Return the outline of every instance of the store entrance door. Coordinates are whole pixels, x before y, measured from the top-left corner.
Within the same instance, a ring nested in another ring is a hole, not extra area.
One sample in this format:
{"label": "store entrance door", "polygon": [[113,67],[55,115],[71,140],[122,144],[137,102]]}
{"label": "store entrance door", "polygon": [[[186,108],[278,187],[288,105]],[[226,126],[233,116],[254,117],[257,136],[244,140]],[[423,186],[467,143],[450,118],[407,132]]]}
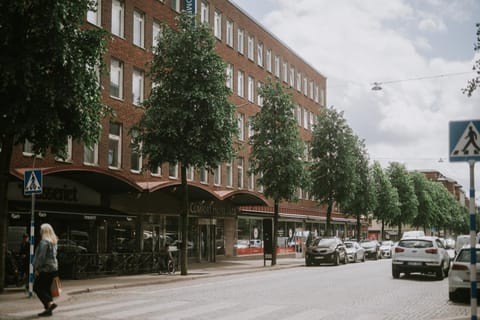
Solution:
{"label": "store entrance door", "polygon": [[215,262],[216,260],[215,242],[216,228],[216,219],[199,219],[198,222],[199,226],[198,239],[197,243],[199,244],[199,248],[198,253],[200,263],[201,262]]}

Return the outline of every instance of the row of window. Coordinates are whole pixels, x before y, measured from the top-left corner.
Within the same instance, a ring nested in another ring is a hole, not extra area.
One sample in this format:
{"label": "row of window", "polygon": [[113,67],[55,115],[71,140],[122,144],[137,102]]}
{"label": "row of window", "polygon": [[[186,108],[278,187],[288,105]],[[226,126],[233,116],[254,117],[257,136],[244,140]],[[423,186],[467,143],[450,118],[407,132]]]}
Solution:
{"label": "row of window", "polygon": [[[258,66],[264,68],[272,74],[272,68],[275,77],[281,80],[316,102],[325,105],[325,94],[323,89],[311,79],[309,80],[307,76],[302,74],[299,70],[295,71],[295,66],[289,64],[287,60],[282,58],[278,55],[273,55],[272,49],[267,48],[265,52],[263,42],[257,39],[256,46],[254,35],[246,32],[244,28],[237,26],[237,41],[236,50],[243,55],[245,54],[245,34],[247,43],[246,56],[251,61],[256,61]],[[213,27],[214,36],[221,41],[223,41],[222,28],[222,12],[217,9],[214,10]],[[234,22],[230,18],[226,18],[225,25],[226,30],[225,35],[225,43],[228,47],[235,48],[234,41]],[[205,23],[209,23],[210,15],[209,5],[207,1],[201,1],[200,14],[201,21]],[[273,69],[272,66],[272,57],[273,59]],[[255,56],[255,48],[257,53]]]}

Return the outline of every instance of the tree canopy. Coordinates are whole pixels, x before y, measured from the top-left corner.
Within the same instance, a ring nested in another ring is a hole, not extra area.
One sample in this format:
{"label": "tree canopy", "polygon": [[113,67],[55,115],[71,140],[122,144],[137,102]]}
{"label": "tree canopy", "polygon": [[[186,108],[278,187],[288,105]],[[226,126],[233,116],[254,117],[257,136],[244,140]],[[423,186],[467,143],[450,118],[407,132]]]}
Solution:
{"label": "tree canopy", "polygon": [[[463,92],[467,94],[470,97],[473,93],[480,85],[480,59],[478,59],[477,61],[476,59],[474,66],[473,65],[473,70],[477,72],[477,76],[472,79],[468,81],[467,87],[463,89]],[[476,36],[477,37],[476,42],[474,45],[474,51],[480,51],[480,23],[477,23],[476,26],[477,27]]]}
{"label": "tree canopy", "polygon": [[84,142],[88,146],[92,146],[98,139],[102,128],[101,122],[106,110],[101,101],[100,81],[99,76],[106,46],[105,41],[106,31],[99,29],[82,28],[88,9],[93,9],[93,1],[85,0],[72,1],[53,0],[49,1],[0,1],[0,98],[2,102],[0,109],[0,272],[0,292],[3,291],[3,283],[5,268],[5,249],[8,220],[6,199],[10,164],[13,147],[28,140],[32,144],[34,153],[42,153],[50,150],[55,154],[64,155],[68,136],[75,140]]}

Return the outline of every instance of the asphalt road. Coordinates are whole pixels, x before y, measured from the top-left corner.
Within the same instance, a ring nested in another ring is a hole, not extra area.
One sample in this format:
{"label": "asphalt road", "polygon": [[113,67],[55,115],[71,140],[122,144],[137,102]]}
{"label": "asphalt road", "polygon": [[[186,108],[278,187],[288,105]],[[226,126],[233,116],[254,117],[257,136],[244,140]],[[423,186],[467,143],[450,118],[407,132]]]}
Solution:
{"label": "asphalt road", "polygon": [[[154,285],[101,291],[77,295],[60,305],[54,313],[54,319],[201,319],[250,319],[271,320],[314,319],[319,320],[336,319],[366,319],[370,320],[383,319],[450,319],[459,317],[468,318],[471,307],[464,304],[455,304],[448,301],[448,280],[438,281],[432,277],[415,275],[394,280],[391,275],[391,260],[380,260],[339,266],[299,267],[279,270],[191,280]],[[32,310],[12,314],[10,319],[32,319]]]}

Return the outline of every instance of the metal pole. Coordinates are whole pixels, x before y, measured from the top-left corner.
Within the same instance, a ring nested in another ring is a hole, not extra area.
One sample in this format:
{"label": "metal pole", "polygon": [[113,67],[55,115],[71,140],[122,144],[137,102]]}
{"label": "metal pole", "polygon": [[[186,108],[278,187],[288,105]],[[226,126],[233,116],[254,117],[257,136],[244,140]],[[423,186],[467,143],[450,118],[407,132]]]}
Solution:
{"label": "metal pole", "polygon": [[471,302],[471,320],[477,320],[477,285],[476,281],[477,277],[476,270],[476,227],[475,204],[475,196],[474,173],[475,160],[469,160],[470,174],[470,198],[469,202],[470,218],[470,254],[471,258],[470,271],[470,280],[471,286],[470,290]]}
{"label": "metal pole", "polygon": [[29,291],[28,295],[30,299],[33,295],[33,282],[34,278],[33,267],[34,249],[35,237],[35,224],[34,220],[35,200],[35,195],[36,194],[32,193],[31,210],[31,214],[30,235],[30,241],[29,272]]}

